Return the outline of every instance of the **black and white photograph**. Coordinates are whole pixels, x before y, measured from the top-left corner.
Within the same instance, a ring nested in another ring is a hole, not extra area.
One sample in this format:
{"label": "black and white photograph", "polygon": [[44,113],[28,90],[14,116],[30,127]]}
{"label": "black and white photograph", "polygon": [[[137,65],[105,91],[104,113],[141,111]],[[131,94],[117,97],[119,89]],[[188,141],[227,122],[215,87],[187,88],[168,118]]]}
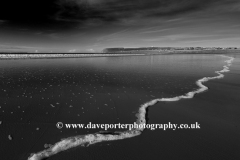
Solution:
{"label": "black and white photograph", "polygon": [[235,0],[1,0],[0,5],[0,160],[240,160],[240,154],[240,0]]}

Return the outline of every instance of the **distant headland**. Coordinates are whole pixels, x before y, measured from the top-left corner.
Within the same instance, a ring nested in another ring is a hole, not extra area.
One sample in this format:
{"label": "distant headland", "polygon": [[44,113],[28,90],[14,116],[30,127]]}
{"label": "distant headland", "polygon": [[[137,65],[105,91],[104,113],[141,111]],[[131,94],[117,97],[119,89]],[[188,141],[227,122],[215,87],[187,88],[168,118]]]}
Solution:
{"label": "distant headland", "polygon": [[218,53],[232,51],[240,51],[240,48],[236,47],[149,47],[131,48],[125,48],[121,47],[123,48],[106,48],[101,52],[106,53],[120,53],[124,54],[135,53],[156,54],[173,53],[211,53]]}

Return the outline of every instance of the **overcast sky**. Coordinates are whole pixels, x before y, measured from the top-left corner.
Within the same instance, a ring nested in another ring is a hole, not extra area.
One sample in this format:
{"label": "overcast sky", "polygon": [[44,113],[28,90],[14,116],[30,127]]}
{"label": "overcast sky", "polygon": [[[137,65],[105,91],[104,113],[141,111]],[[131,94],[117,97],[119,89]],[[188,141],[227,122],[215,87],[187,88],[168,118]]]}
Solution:
{"label": "overcast sky", "polygon": [[176,46],[180,47],[191,46],[213,46],[222,47],[233,46],[240,47],[240,0],[4,0],[0,2],[0,51],[55,52],[99,52],[103,49],[109,47],[123,47]]}

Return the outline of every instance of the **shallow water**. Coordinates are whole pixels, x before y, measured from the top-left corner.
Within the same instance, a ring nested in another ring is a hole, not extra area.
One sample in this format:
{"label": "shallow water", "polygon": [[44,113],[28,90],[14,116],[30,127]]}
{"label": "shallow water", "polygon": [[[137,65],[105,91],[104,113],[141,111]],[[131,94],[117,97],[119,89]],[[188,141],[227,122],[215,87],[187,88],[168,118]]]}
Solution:
{"label": "shallow water", "polygon": [[[15,159],[26,159],[27,154],[37,151],[42,150],[45,143],[49,143],[53,144],[63,138],[80,134],[93,133],[100,130],[60,129],[56,128],[55,124],[60,121],[64,123],[82,123],[87,124],[88,122],[97,123],[133,123],[136,119],[135,115],[140,105],[152,99],[158,98],[178,96],[198,88],[195,83],[199,78],[210,76],[215,76],[215,70],[221,70],[224,63],[225,58],[214,55],[189,55],[134,56],[128,57],[104,57],[82,58],[56,59],[36,59],[14,60],[1,60],[0,67],[0,101],[1,125],[4,129],[3,140],[7,147],[20,148],[23,144],[25,147],[18,150],[14,155]],[[6,158],[13,156],[6,154]]]}

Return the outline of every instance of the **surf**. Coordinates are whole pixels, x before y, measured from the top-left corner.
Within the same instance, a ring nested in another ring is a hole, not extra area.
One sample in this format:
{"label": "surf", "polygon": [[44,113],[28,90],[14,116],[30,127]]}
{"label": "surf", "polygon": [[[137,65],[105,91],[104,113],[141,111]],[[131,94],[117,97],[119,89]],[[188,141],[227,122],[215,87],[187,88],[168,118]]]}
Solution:
{"label": "surf", "polygon": [[[121,131],[117,131],[110,133],[103,133],[99,132],[91,134],[75,136],[63,139],[53,145],[50,145],[49,148],[44,150],[37,153],[32,153],[28,159],[29,160],[40,160],[45,159],[54,155],[58,153],[69,149],[74,147],[81,146],[87,146],[105,141],[111,141],[125,139],[130,138],[141,135],[145,128],[143,127],[139,127],[141,128],[134,128],[130,130],[119,132]],[[183,95],[178,96],[169,98],[165,98],[155,99],[149,101],[141,105],[136,116],[137,118],[136,123],[140,126],[147,123],[146,120],[147,112],[147,108],[154,105],[159,102],[167,102],[178,101],[182,99],[189,99],[193,98],[195,94],[198,94],[204,92],[208,90],[208,87],[203,84],[204,83],[210,80],[216,79],[220,79],[224,77],[223,73],[228,72],[230,71],[229,67],[231,66],[234,59],[233,57],[223,55],[219,55],[223,57],[228,58],[228,60],[224,61],[227,65],[224,65],[222,70],[214,72],[218,75],[217,76],[211,77],[204,77],[196,81],[196,84],[199,88],[195,90],[189,92]]]}

